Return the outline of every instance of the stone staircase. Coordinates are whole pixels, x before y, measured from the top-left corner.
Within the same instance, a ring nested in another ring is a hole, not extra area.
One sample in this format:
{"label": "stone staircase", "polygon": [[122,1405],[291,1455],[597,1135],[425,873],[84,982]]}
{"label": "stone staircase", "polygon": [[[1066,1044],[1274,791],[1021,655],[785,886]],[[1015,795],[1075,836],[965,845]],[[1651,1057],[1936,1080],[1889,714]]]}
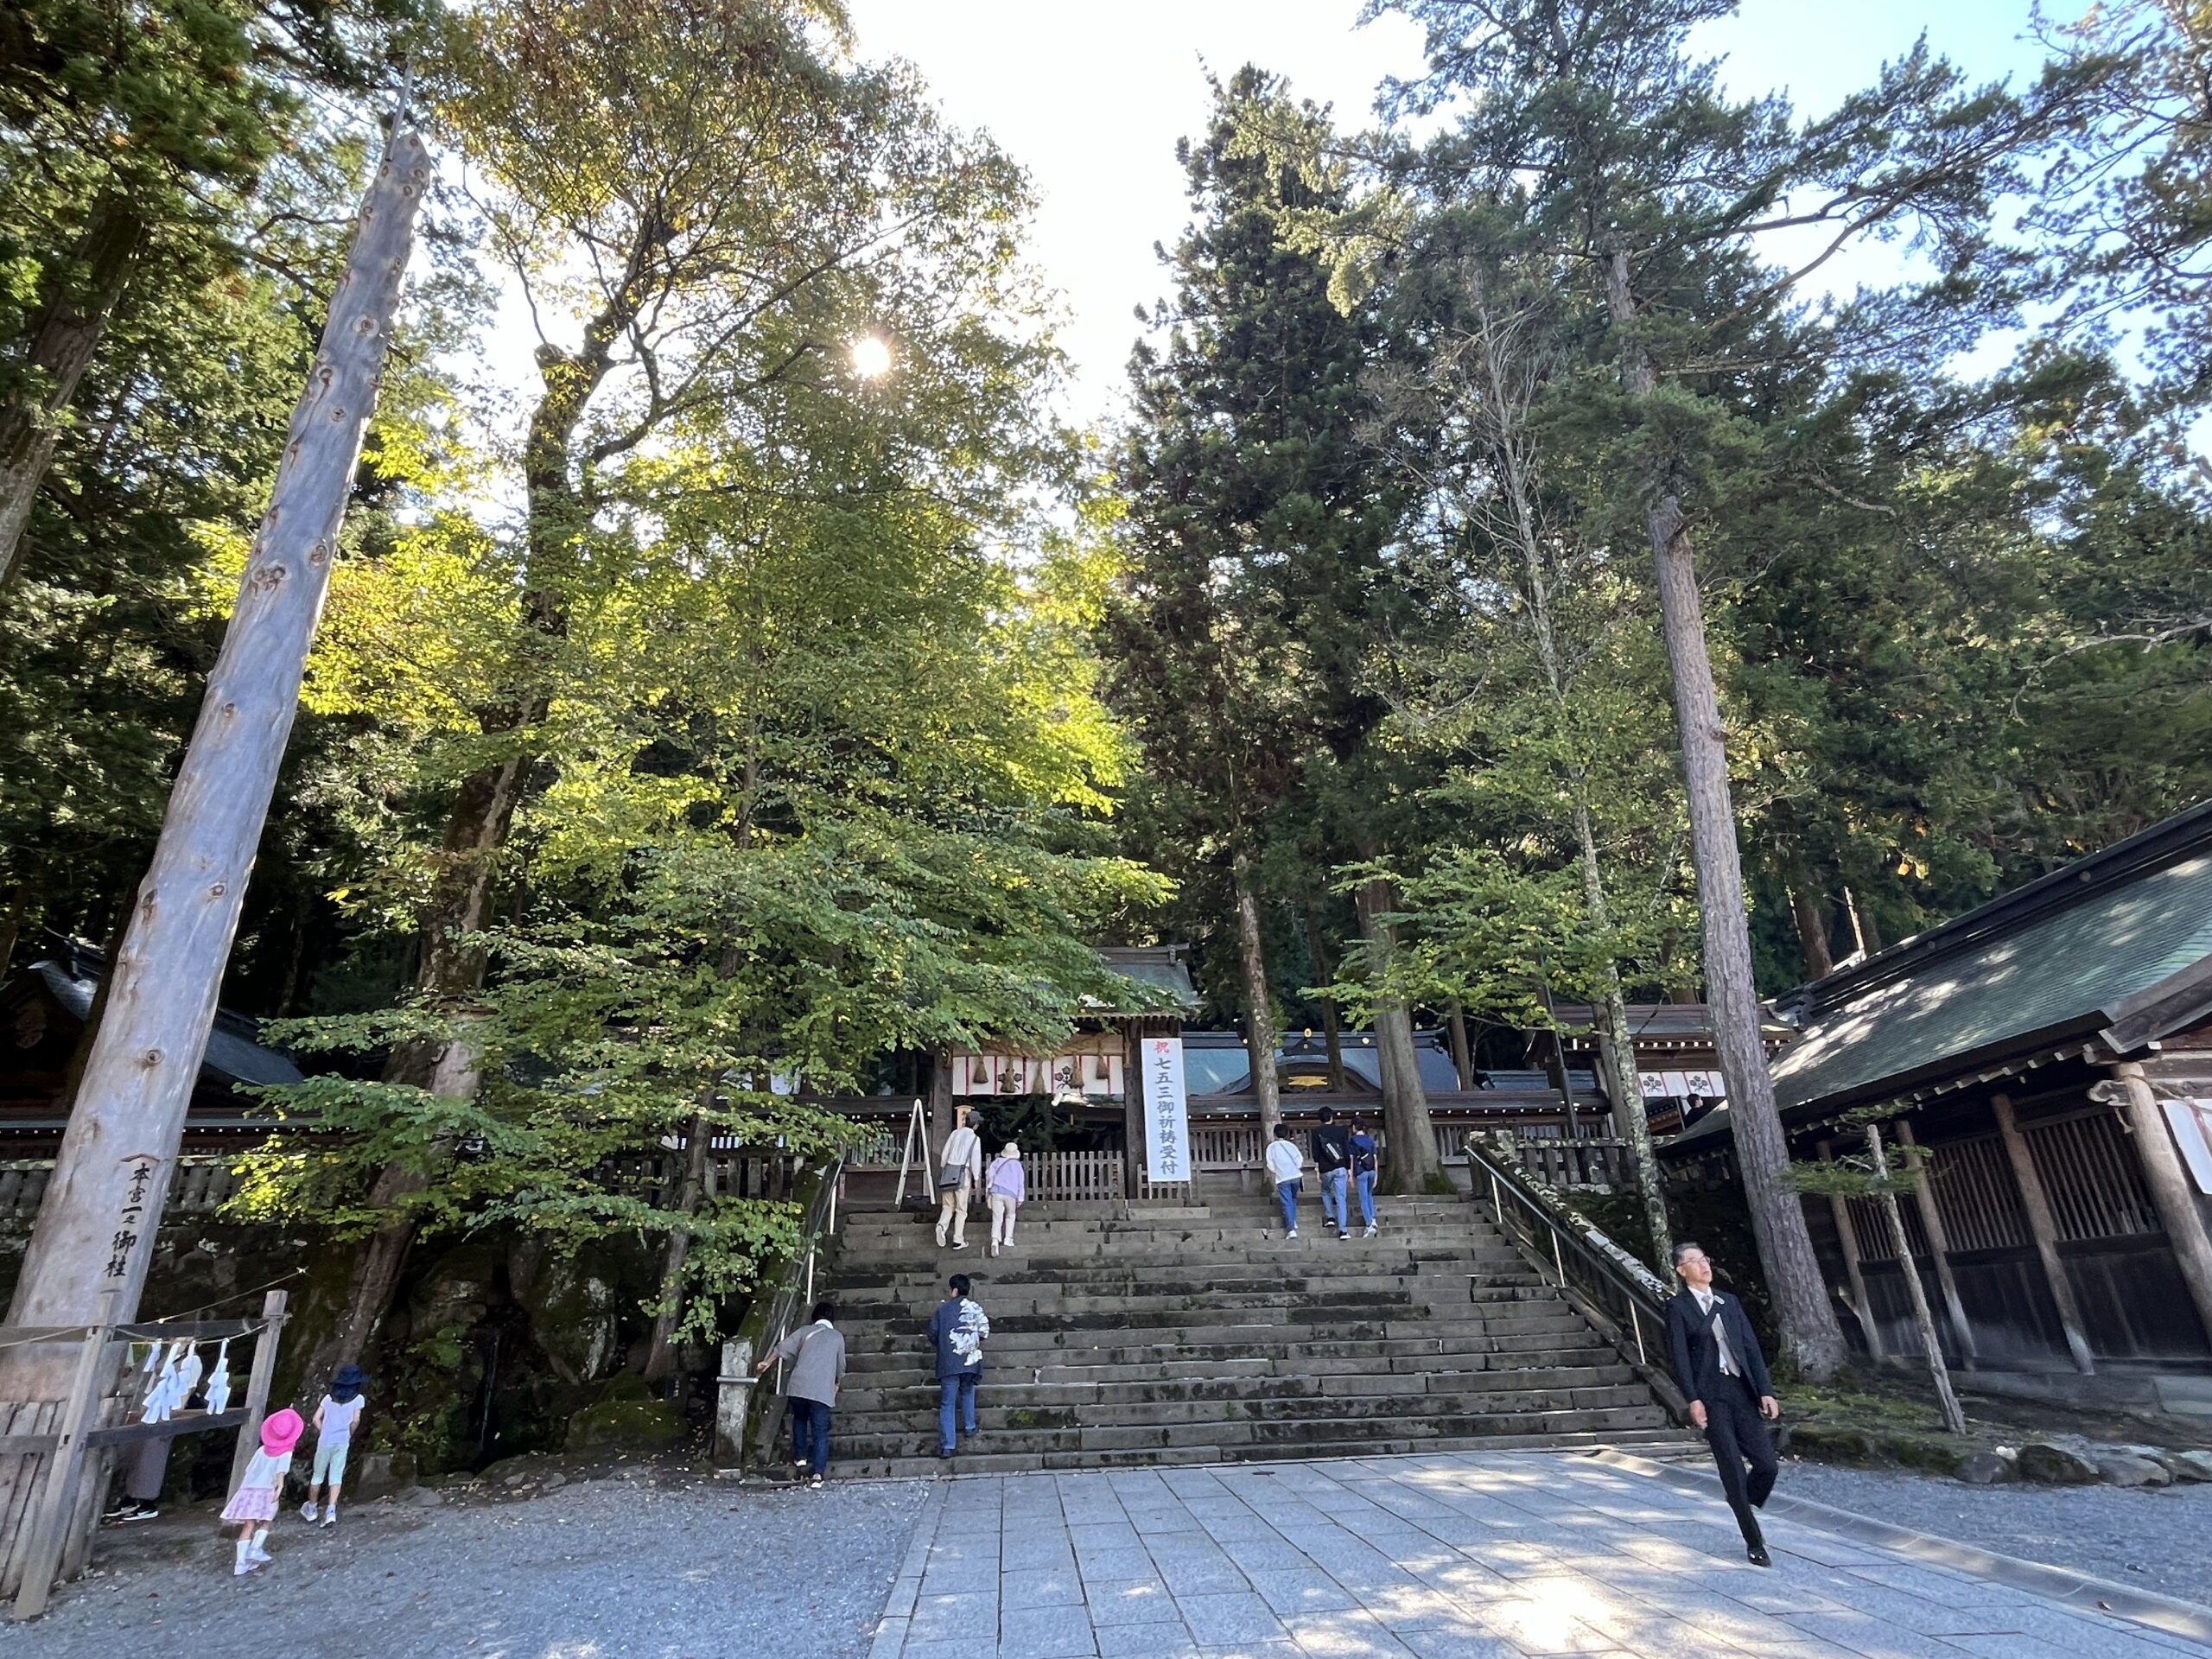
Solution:
{"label": "stone staircase", "polygon": [[844,1474],[915,1474],[936,1470],[938,1392],[924,1328],[950,1273],[967,1272],[993,1326],[978,1402],[979,1433],[950,1465],[958,1472],[1203,1463],[1481,1447],[1672,1443],[1682,1439],[1630,1368],[1464,1198],[1391,1198],[1381,1205],[1381,1236],[1341,1242],[1322,1227],[1309,1193],[1306,1232],[1287,1240],[1271,1202],[1235,1195],[1192,1207],[1025,1205],[1015,1247],[993,1260],[982,1222],[971,1220],[966,1251],[938,1250],[929,1215],[858,1211],[846,1215],[833,1283],[849,1357],[833,1431],[837,1468]]}

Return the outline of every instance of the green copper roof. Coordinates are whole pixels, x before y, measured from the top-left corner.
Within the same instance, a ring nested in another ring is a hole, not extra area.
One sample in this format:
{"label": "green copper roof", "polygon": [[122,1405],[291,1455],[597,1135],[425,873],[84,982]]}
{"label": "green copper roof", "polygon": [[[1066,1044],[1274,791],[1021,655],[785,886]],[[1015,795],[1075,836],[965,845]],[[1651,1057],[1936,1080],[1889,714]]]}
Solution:
{"label": "green copper roof", "polygon": [[[1901,948],[1896,969],[1840,1003],[1820,1008],[1807,1034],[1772,1066],[1777,1103],[1785,1109],[1847,1094],[1869,1094],[1881,1084],[1986,1052],[1998,1056],[2040,1033],[2056,1040],[2110,1025],[2127,1001],[2212,957],[2212,852],[2202,852],[2163,867],[2096,880],[2096,870],[2083,872],[2093,883],[2075,894],[2053,888],[2039,908],[1999,928],[1972,929],[1978,911]],[[1943,948],[1951,931],[1961,948]]]}

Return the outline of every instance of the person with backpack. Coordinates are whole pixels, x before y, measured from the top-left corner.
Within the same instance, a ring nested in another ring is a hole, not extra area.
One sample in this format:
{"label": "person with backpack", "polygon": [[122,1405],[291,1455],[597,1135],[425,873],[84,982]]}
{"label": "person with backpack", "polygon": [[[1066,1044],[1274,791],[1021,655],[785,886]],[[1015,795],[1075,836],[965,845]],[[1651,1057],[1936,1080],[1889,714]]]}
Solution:
{"label": "person with backpack", "polygon": [[791,1366],[784,1386],[791,1416],[794,1478],[810,1477],[807,1484],[815,1490],[823,1487],[829,1462],[831,1414],[846,1369],[846,1340],[835,1325],[836,1308],[830,1300],[815,1303],[810,1324],[791,1332],[754,1367],[761,1375],[781,1359]]}
{"label": "person with backpack", "polygon": [[945,1141],[941,1155],[938,1183],[942,1205],[936,1227],[936,1242],[939,1249],[965,1249],[964,1230],[966,1217],[974,1192],[982,1183],[983,1167],[977,1116],[968,1112]]}
{"label": "person with backpack", "polygon": [[989,1254],[995,1257],[1002,1248],[1012,1248],[1017,1211],[1026,1198],[1026,1169],[1017,1144],[1009,1141],[988,1168],[984,1185],[991,1224]]}
{"label": "person with backpack", "polygon": [[1349,1177],[1351,1154],[1346,1128],[1334,1122],[1334,1109],[1325,1106],[1319,1109],[1319,1124],[1311,1135],[1313,1156],[1320,1179],[1324,1224],[1335,1224],[1340,1241],[1350,1238]]}
{"label": "person with backpack", "polygon": [[1355,1119],[1350,1126],[1348,1141],[1352,1179],[1364,1224],[1363,1237],[1377,1236],[1374,1194],[1379,1171],[1379,1143],[1362,1122]]}

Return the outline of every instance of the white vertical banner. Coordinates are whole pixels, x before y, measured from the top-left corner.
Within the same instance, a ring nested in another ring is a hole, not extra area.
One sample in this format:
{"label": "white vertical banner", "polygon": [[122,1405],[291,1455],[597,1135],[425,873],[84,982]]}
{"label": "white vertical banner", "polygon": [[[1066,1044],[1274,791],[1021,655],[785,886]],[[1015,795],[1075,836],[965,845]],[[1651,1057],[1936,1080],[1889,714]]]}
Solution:
{"label": "white vertical banner", "polygon": [[1191,1180],[1183,1045],[1179,1038],[1144,1038],[1139,1043],[1147,1136],[1148,1179],[1154,1182],[1179,1182]]}

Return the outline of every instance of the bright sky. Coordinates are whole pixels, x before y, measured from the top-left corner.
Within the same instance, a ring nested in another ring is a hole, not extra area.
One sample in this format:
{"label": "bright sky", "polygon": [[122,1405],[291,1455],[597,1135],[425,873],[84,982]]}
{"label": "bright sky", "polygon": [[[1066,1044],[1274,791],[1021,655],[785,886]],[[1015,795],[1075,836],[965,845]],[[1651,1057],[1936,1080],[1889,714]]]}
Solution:
{"label": "bright sky", "polygon": [[[1358,0],[1120,0],[1109,4],[1041,3],[1039,0],[849,0],[863,56],[909,58],[925,73],[954,121],[988,130],[1031,173],[1040,202],[1033,239],[1034,257],[1065,297],[1070,317],[1061,336],[1076,365],[1068,413],[1086,421],[1116,410],[1138,327],[1132,311],[1164,297],[1166,281],[1152,248],[1173,239],[1185,218],[1184,177],[1173,153],[1177,138],[1201,131],[1208,113],[1207,69],[1225,79],[1247,60],[1287,75],[1294,93],[1333,105],[1347,125],[1365,124],[1379,79],[1420,69],[1420,30],[1399,16],[1355,29]],[[1802,111],[1827,111],[1927,30],[1932,45],[1981,79],[2031,77],[2043,55],[2024,35],[2031,0],[1747,0],[1738,18],[1713,29],[1705,48],[1726,59],[1729,86],[1742,95],[1785,86]],[[1873,273],[1886,256],[1876,251],[1861,269]]]}

